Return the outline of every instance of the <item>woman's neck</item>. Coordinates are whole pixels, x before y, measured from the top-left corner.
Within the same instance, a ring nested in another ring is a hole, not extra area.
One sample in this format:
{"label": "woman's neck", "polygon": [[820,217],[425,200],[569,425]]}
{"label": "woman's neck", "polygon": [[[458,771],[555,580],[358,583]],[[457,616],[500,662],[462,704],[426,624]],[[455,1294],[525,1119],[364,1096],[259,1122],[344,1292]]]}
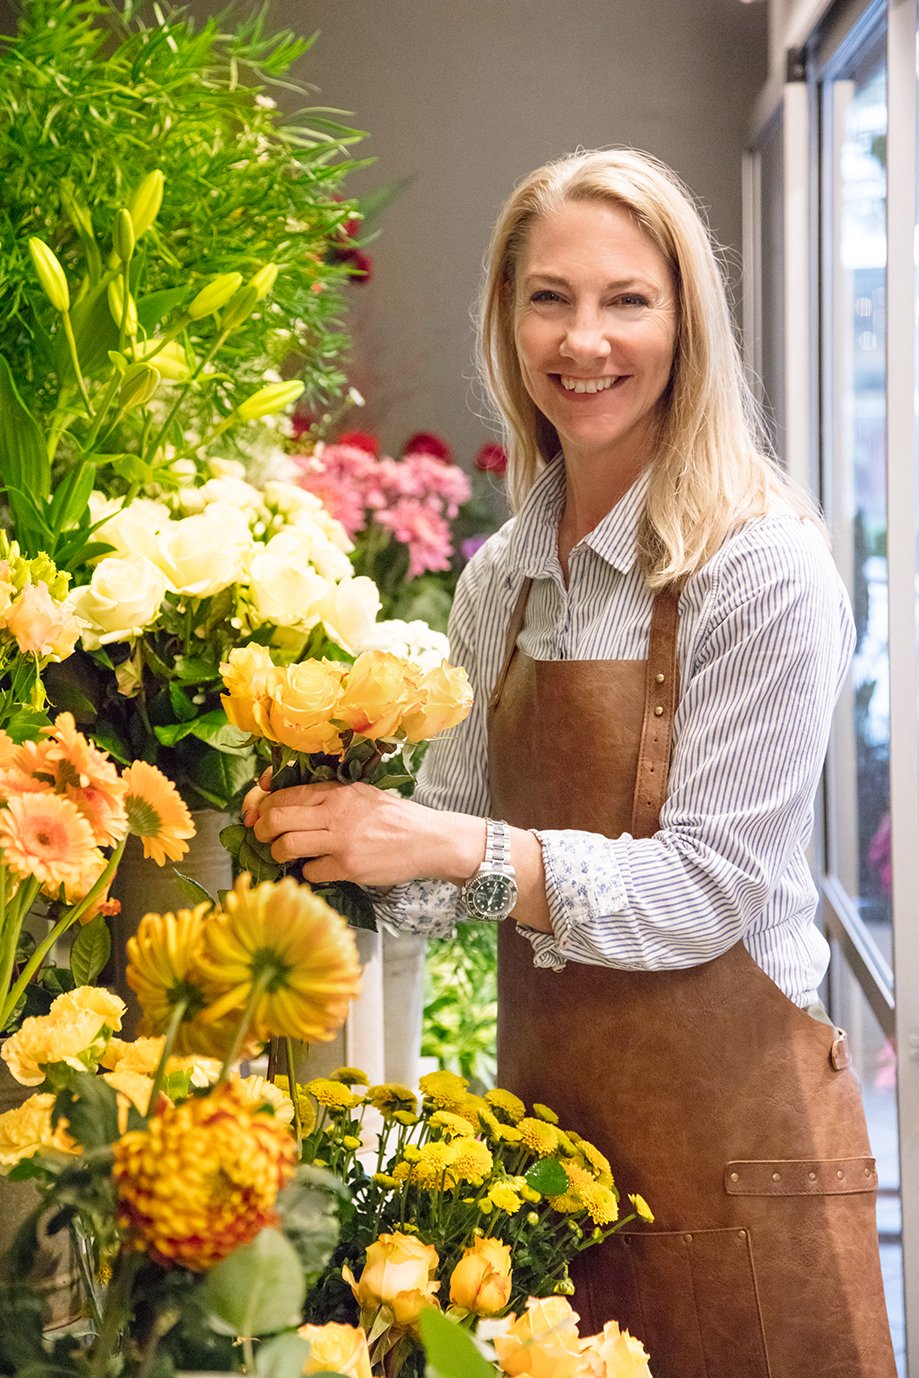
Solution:
{"label": "woman's neck", "polygon": [[633,464],[613,469],[601,462],[590,466],[566,463],[566,496],[558,531],[558,554],[566,585],[568,578],[568,559],[574,547],[600,523],[625,495],[646,467],[647,460],[643,457]]}

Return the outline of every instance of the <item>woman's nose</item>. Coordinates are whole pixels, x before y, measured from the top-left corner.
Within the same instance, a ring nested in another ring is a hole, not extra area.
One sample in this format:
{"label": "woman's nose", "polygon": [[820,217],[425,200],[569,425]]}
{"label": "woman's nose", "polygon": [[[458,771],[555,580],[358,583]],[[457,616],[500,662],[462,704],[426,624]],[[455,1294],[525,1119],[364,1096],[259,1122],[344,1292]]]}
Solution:
{"label": "woman's nose", "polygon": [[603,318],[596,312],[579,312],[576,316],[572,317],[566,329],[561,351],[564,356],[574,358],[595,358],[608,356],[612,348],[604,326]]}

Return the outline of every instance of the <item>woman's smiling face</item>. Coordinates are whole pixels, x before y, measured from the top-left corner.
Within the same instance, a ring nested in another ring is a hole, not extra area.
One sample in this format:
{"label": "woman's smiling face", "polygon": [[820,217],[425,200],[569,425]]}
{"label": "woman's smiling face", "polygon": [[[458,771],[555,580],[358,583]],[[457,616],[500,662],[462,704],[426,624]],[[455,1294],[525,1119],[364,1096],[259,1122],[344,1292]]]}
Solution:
{"label": "woman's smiling face", "polygon": [[557,211],[534,222],[518,267],[515,301],[515,336],[522,377],[531,398],[556,428],[568,463],[600,457],[636,473],[652,458],[657,426],[656,405],[668,385],[673,358],[677,324],[676,296],[669,268],[662,254],[628,214],[607,202],[568,202]]}

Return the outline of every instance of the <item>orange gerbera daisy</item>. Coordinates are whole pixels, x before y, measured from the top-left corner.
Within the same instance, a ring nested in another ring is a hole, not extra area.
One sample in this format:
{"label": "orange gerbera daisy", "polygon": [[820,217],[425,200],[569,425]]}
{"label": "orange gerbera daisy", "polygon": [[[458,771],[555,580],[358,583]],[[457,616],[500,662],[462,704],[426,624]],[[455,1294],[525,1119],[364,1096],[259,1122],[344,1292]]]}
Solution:
{"label": "orange gerbera daisy", "polygon": [[153,858],[161,867],[167,859],[178,862],[188,849],[186,839],[194,836],[195,830],[189,811],[171,782],[156,768],[143,761],[136,761],[123,772],[122,780],[127,790],[124,801],[127,814],[129,831],[142,839],[145,859]]}
{"label": "orange gerbera daisy", "polygon": [[201,1016],[202,1023],[213,1022],[245,1007],[256,983],[263,989],[252,1013],[251,1033],[261,1041],[278,1034],[308,1041],[329,1041],[345,1019],[350,1001],[360,990],[360,970],[354,938],[344,919],[318,896],[289,877],[277,883],[266,882],[251,890],[251,877],[245,872],[225,898],[224,912],[216,911],[205,929],[205,950],[200,960],[212,1001]]}
{"label": "orange gerbera daisy", "polygon": [[45,885],[55,890],[61,885],[76,881],[91,865],[95,854],[94,837],[89,824],[72,802],[50,792],[12,796],[0,812],[0,846],[3,862],[13,874],[23,878],[34,875]]}
{"label": "orange gerbera daisy", "polygon": [[91,823],[98,845],[113,846],[125,835],[127,824],[123,801],[127,787],[107,753],[102,752],[77,730],[72,713],[58,714],[53,727],[42,729],[47,739],[45,769],[52,773],[56,791],[70,798]]}

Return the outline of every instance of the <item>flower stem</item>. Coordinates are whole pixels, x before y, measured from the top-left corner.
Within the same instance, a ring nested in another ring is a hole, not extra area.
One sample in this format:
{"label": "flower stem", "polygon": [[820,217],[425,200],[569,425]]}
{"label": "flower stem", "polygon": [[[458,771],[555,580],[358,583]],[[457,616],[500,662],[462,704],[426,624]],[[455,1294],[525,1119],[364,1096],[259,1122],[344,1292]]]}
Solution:
{"label": "flower stem", "polygon": [[252,985],[247,1003],[244,1009],[233,1039],[217,1080],[215,1089],[227,1081],[232,1067],[237,1060],[244,1043],[255,1008],[273,977],[274,973],[269,967],[258,973]]}
{"label": "flower stem", "polygon": [[142,1261],[139,1253],[120,1253],[115,1262],[113,1274],[105,1299],[102,1325],[90,1352],[89,1378],[104,1378],[108,1371],[110,1357],[129,1318],[131,1291],[135,1275]]}
{"label": "flower stem", "polygon": [[17,1003],[25,983],[19,978],[11,991],[10,987],[18,943],[25,917],[40,888],[40,881],[34,876],[23,882],[13,904],[7,898],[6,891],[9,875],[6,867],[1,867],[3,893],[3,925],[0,940],[0,1020],[0,1030],[4,1029]]}
{"label": "flower stem", "polygon": [[302,1144],[303,1140],[302,1123],[299,1110],[293,1050],[293,1041],[289,1036],[285,1036],[285,1043],[289,1088],[294,1114],[294,1129],[296,1141],[297,1157],[298,1163],[302,1155]]}
{"label": "flower stem", "polygon": [[62,319],[77,382],[89,420],[93,421],[94,417],[85,381],[82,375],[69,311],[63,311]]}
{"label": "flower stem", "polygon": [[188,1006],[188,1000],[186,996],[174,1006],[167,1029],[164,1045],[154,1076],[148,1107],[148,1114],[154,1113],[157,1100],[166,1078],[166,1068],[179,1028]]}

